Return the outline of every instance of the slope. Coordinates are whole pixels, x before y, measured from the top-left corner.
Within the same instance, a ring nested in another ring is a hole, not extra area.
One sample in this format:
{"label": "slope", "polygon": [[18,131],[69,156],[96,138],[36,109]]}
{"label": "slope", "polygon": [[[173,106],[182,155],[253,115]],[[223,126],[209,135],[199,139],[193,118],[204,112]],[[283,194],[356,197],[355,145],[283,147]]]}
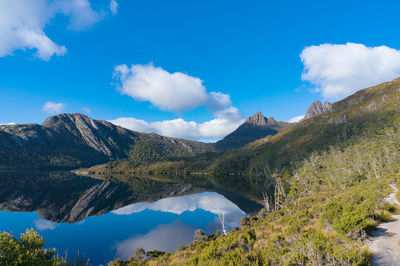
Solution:
{"label": "slope", "polygon": [[140,145],[145,147],[142,151],[142,160],[147,160],[147,155],[156,152],[159,158],[192,156],[196,154],[214,149],[213,145],[198,142],[166,137],[151,133],[142,133],[131,131],[102,120],[95,120],[81,114],[62,114],[47,118],[42,124],[4,125],[0,126],[0,168],[19,167],[73,168],[98,164],[117,159],[127,158],[133,150],[135,154],[135,147]]}
{"label": "slope", "polygon": [[[386,202],[385,196],[391,193],[392,188],[388,185],[394,183],[399,184],[400,164],[400,80],[394,80],[359,92],[335,104],[331,112],[308,119],[276,135],[254,143],[240,150],[224,154],[229,160],[239,157],[238,153],[246,153],[256,159],[263,158],[267,160],[259,180],[259,185],[267,192],[272,185],[272,193],[267,194],[264,199],[265,207],[258,215],[242,219],[240,228],[235,229],[227,235],[216,234],[197,239],[190,245],[174,253],[160,253],[148,252],[144,257],[132,256],[129,261],[130,266],[136,263],[152,265],[170,265],[185,264],[210,265],[368,265],[374,255],[365,246],[367,237],[379,223],[390,221],[392,214],[399,214],[399,207]],[[275,157],[281,154],[288,156],[282,159],[275,159],[262,153],[273,147]],[[240,169],[257,166],[251,160]],[[286,163],[291,157],[296,159],[290,167],[286,167]],[[122,265],[123,261],[116,260],[110,265]],[[254,173],[249,178],[253,182],[258,182]],[[273,169],[272,165],[282,167]],[[308,138],[310,133],[315,139]],[[307,150],[302,151],[301,146]]]}
{"label": "slope", "polygon": [[206,170],[217,175],[235,174],[239,175],[265,176],[265,169],[274,172],[281,172],[294,166],[297,162],[301,161],[316,151],[327,151],[331,145],[340,145],[353,136],[362,134],[366,132],[371,134],[392,123],[393,116],[398,114],[400,107],[400,78],[392,81],[359,91],[353,95],[333,104],[331,111],[309,118],[283,130],[274,136],[269,136],[256,141],[238,150],[227,152],[213,160]]}
{"label": "slope", "polygon": [[223,151],[230,150],[239,148],[247,144],[256,140],[270,135],[274,135],[284,128],[286,128],[292,124],[285,122],[277,122],[273,117],[265,118],[261,112],[258,112],[251,117],[250,117],[240,126],[234,131],[216,143],[216,150]]}

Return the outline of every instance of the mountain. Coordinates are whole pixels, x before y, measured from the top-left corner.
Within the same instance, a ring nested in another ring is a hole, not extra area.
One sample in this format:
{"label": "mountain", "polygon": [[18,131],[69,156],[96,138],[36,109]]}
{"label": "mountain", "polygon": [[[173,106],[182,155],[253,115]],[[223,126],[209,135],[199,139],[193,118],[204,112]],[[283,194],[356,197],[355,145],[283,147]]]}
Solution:
{"label": "mountain", "polygon": [[[262,190],[267,177],[271,177],[272,173],[280,173],[291,170],[305,159],[317,152],[326,152],[334,145],[344,145],[353,138],[368,134],[372,134],[386,127],[391,127],[398,118],[400,122],[400,78],[376,86],[364,89],[344,99],[333,104],[330,111],[316,116],[311,119],[305,119],[286,128],[273,135],[260,138],[240,148],[216,154],[209,153],[200,155],[180,161],[172,161],[168,164],[163,165],[157,164],[148,165],[139,169],[131,169],[135,171],[143,172],[151,170],[156,173],[173,172],[191,172],[212,175],[218,181],[230,182],[230,184],[252,184],[252,188],[261,187],[257,198],[262,198]],[[242,132],[247,141],[250,137],[245,134],[255,128],[268,128],[268,120],[259,113],[249,119],[231,135],[235,136]],[[230,136],[219,143],[229,140]],[[269,124],[274,124],[271,120]]]}
{"label": "mountain", "polygon": [[[341,145],[355,136],[359,136],[368,132],[375,132],[394,123],[393,119],[400,118],[400,78],[376,86],[364,89],[340,101],[336,102],[330,107],[330,111],[313,117],[313,119],[305,119],[274,135],[265,137],[247,145],[241,149],[230,152],[208,163],[207,171],[218,175],[233,174],[241,174],[256,175],[263,179],[265,174],[263,169],[270,169],[270,171],[278,171],[291,168],[294,163],[301,161],[312,153],[319,151],[327,151],[333,145]],[[328,109],[329,103],[322,105],[315,103],[316,110],[322,111]]]}
{"label": "mountain", "polygon": [[[265,208],[256,215],[241,218],[240,228],[236,228],[226,235],[215,234],[195,240],[192,244],[175,252],[140,261],[139,256],[132,256],[129,261],[158,265],[183,265],[193,263],[203,265],[233,264],[238,265],[258,264],[273,265],[368,265],[381,262],[382,257],[396,263],[395,257],[367,249],[365,239],[376,242],[381,236],[382,227],[377,229],[378,224],[392,221],[399,210],[393,198],[399,185],[400,157],[400,78],[373,87],[367,88],[333,104],[330,111],[302,121],[271,136],[260,139],[237,150],[222,153],[203,163],[204,171],[212,172],[215,180],[222,180],[236,184],[250,183],[259,189],[250,192],[262,196]],[[128,261],[115,260],[111,265],[126,265]],[[397,243],[390,242],[390,247],[397,248]],[[392,235],[398,231],[392,230]]]}
{"label": "mountain", "polygon": [[307,119],[312,117],[317,116],[325,112],[332,110],[333,103],[327,102],[321,103],[321,102],[317,100],[318,101],[313,102],[307,111],[303,119]]}
{"label": "mountain", "polygon": [[17,167],[73,168],[104,163],[111,160],[132,157],[132,160],[139,160],[143,161],[150,160],[149,155],[159,159],[170,157],[177,157],[192,156],[199,153],[214,150],[213,144],[208,144],[180,139],[165,137],[152,133],[140,133],[123,128],[103,120],[95,120],[78,113],[73,114],[61,114],[47,118],[42,124],[0,125],[0,168]]}
{"label": "mountain", "polygon": [[257,112],[257,113],[250,117],[240,126],[234,131],[216,143],[216,149],[220,151],[230,150],[238,148],[256,140],[270,135],[274,135],[282,129],[292,125],[287,122],[277,122],[273,117],[265,118],[261,112]]}

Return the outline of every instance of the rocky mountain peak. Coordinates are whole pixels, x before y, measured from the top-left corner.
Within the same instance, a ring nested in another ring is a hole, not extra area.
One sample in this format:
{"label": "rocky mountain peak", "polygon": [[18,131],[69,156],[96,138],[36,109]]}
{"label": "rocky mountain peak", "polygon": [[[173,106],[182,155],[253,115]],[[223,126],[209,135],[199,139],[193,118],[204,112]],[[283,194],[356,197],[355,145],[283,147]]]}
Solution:
{"label": "rocky mountain peak", "polygon": [[278,124],[277,122],[272,116],[267,118],[259,111],[257,113],[247,119],[244,124],[250,124],[254,126],[262,126],[266,127],[271,126],[275,126]]}
{"label": "rocky mountain peak", "polygon": [[42,124],[44,126],[53,128],[55,126],[61,123],[65,124],[71,123],[75,123],[78,121],[84,121],[88,122],[94,120],[80,113],[75,113],[71,114],[67,113],[63,113],[61,114],[55,115],[47,118]]}
{"label": "rocky mountain peak", "polygon": [[267,118],[265,118],[263,114],[259,111],[257,113],[250,117],[245,121],[245,123],[254,125],[259,126],[267,126]]}
{"label": "rocky mountain peak", "polygon": [[319,115],[332,109],[332,103],[328,102],[325,102],[323,103],[318,100],[314,102],[313,102],[307,111],[304,117],[304,119],[306,119]]}
{"label": "rocky mountain peak", "polygon": [[240,126],[234,131],[221,140],[216,143],[216,148],[220,151],[233,149],[241,147],[249,143],[261,138],[265,137],[269,135],[274,135],[280,130],[290,125],[289,123],[281,122],[276,121],[273,117],[266,118],[261,112],[257,112],[257,113],[250,117]]}
{"label": "rocky mountain peak", "polygon": [[270,126],[276,126],[278,124],[276,120],[275,121],[274,117],[270,116],[272,117],[268,117],[267,121],[267,125]]}

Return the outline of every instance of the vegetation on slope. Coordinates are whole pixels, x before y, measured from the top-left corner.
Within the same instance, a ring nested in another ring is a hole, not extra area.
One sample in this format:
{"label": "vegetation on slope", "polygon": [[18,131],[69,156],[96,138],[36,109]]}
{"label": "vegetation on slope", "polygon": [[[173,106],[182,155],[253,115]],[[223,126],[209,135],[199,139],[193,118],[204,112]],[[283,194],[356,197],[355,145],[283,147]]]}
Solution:
{"label": "vegetation on slope", "polygon": [[[0,168],[58,168],[67,169],[81,167],[86,167],[107,162],[111,160],[124,159],[131,155],[132,160],[138,159],[137,164],[143,162],[151,162],[155,160],[176,157],[189,157],[204,152],[214,150],[213,144],[204,143],[174,138],[165,137],[152,133],[141,133],[132,131],[102,120],[95,120],[81,114],[61,114],[56,116],[49,117],[42,125],[33,124],[13,125],[0,125]],[[140,159],[134,156],[140,153]]]}
{"label": "vegetation on slope", "polygon": [[95,172],[116,172],[137,175],[161,175],[187,177],[201,174],[202,175],[212,176],[213,182],[223,184],[227,187],[234,187],[238,184],[249,189],[256,199],[263,200],[263,192],[273,193],[272,189],[275,181],[274,174],[280,175],[285,180],[294,170],[299,167],[304,159],[309,157],[313,152],[322,152],[327,151],[333,146],[344,148],[352,143],[349,140],[356,136],[364,135],[369,136],[375,135],[386,126],[392,126],[400,111],[400,78],[396,80],[365,89],[345,99],[334,104],[331,111],[322,114],[303,121],[295,125],[285,129],[273,136],[269,136],[254,142],[240,149],[219,154],[210,152],[198,155],[190,158],[168,159],[136,165],[122,161],[108,163],[105,167],[91,169]]}
{"label": "vegetation on slope", "polygon": [[[274,136],[259,140],[239,150],[223,153],[221,156],[211,153],[192,159],[183,159],[144,164],[132,168],[132,164],[125,161],[125,166],[121,168],[119,163],[105,165],[111,170],[124,169],[131,171],[141,170],[151,174],[154,169],[161,172],[167,170],[177,173],[185,171],[192,173],[196,171],[211,172],[215,181],[228,186],[232,184],[251,184],[248,188],[258,187],[251,193],[256,193],[264,202],[265,208],[256,215],[242,219],[240,227],[225,235],[200,236],[189,247],[183,247],[175,253],[149,252],[140,251],[128,261],[115,260],[111,265],[135,264],[164,265],[189,264],[212,265],[223,264],[244,265],[298,265],[365,265],[370,263],[370,254],[363,243],[367,235],[377,224],[391,219],[391,213],[398,213],[398,206],[392,206],[384,201],[384,196],[390,193],[389,183],[399,183],[400,173],[400,78],[391,82],[363,90],[335,104],[331,112],[304,121],[295,126],[286,129]],[[150,146],[149,157],[157,159],[160,151]],[[144,150],[149,147],[145,143]]]}
{"label": "vegetation on slope", "polygon": [[111,265],[120,265],[126,263],[133,265],[138,264],[161,265],[191,264],[210,265],[222,264],[251,265],[269,264],[276,265],[364,265],[369,264],[370,254],[363,244],[367,233],[379,223],[390,220],[391,214],[398,211],[398,206],[391,206],[382,199],[391,192],[387,184],[399,181],[400,167],[400,117],[397,115],[392,124],[372,135],[366,134],[351,138],[345,147],[333,147],[327,151],[313,153],[285,180],[276,175],[280,188],[275,190],[275,199],[269,199],[269,210],[263,209],[258,215],[242,219],[240,229],[234,230],[225,236],[209,236],[207,241],[197,242],[177,252],[161,254],[156,258],[142,258],[132,257],[130,261],[114,261]]}

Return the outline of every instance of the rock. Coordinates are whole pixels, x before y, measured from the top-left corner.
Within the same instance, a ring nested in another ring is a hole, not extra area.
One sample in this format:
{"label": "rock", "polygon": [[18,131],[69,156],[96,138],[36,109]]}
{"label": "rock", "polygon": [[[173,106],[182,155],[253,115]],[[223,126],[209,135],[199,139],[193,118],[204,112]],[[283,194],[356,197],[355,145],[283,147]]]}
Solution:
{"label": "rock", "polygon": [[261,112],[257,112],[257,113],[250,117],[240,126],[234,131],[221,140],[216,143],[216,149],[220,151],[230,150],[241,147],[245,145],[258,139],[263,138],[270,135],[274,135],[282,129],[287,127],[292,124],[285,122],[278,122],[272,117],[266,118]]}
{"label": "rock", "polygon": [[42,125],[35,124],[5,125],[0,126],[0,167],[7,167],[54,168],[72,168],[85,167],[97,164],[105,163],[111,160],[127,158],[129,151],[137,142],[144,141],[155,143],[164,150],[175,156],[191,156],[203,152],[214,150],[214,144],[204,143],[160,136],[153,133],[142,133],[129,130],[103,120],[96,120],[78,113],[73,114],[61,114],[47,118]]}
{"label": "rock", "polygon": [[328,111],[332,110],[332,103],[328,102],[321,103],[321,102],[317,100],[318,101],[313,102],[307,111],[303,119],[304,120],[321,114]]}

